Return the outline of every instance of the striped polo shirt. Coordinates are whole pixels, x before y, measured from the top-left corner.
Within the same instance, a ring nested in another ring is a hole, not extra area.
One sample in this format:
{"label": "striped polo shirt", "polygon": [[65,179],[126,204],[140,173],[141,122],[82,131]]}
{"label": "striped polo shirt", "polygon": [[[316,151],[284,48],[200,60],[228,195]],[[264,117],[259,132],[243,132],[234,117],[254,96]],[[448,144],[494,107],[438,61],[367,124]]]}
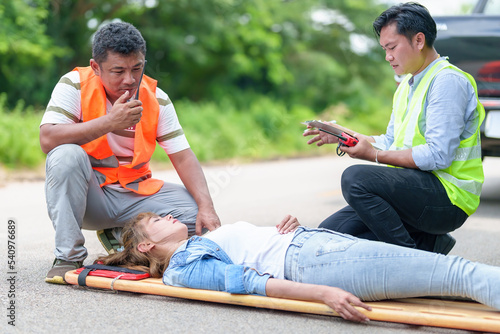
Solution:
{"label": "striped polo shirt", "polygon": [[[64,75],[55,86],[40,125],[49,124],[67,124],[78,123],[82,121],[81,97],[80,86],[80,77],[78,71],[73,71]],[[179,121],[174,107],[170,99],[166,93],[159,88],[156,88],[156,96],[160,106],[159,113],[159,117],[156,140],[168,155],[182,151],[190,147]],[[107,134],[107,139],[111,149],[122,165],[130,163],[132,160],[134,148],[135,127],[111,132]],[[112,106],[108,99],[106,102],[106,110],[108,113]],[[115,187],[118,185],[111,185]]]}

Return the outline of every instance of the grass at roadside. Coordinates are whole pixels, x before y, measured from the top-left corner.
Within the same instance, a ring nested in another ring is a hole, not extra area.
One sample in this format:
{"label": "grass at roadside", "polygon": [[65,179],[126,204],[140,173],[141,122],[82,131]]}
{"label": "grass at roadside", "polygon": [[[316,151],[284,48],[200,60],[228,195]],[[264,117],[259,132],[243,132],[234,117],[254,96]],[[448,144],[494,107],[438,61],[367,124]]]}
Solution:
{"label": "grass at roadside", "polygon": [[[212,102],[198,103],[183,101],[176,103],[176,110],[189,142],[192,148],[202,162],[235,158],[246,159],[267,159],[282,156],[294,156],[307,149],[305,141],[301,134],[305,127],[301,122],[316,117],[312,111],[304,107],[295,107],[289,110],[282,103],[274,101],[266,97],[259,97],[250,104],[243,110],[239,109],[235,104],[229,101],[224,101],[218,104]],[[153,157],[158,161],[164,161],[169,160],[159,147]]]}
{"label": "grass at roadside", "polygon": [[45,154],[41,151],[38,138],[39,134],[39,124],[42,116],[42,112],[36,112],[30,107],[25,108],[24,103],[19,102],[13,110],[7,110],[6,105],[6,101],[7,95],[4,93],[0,95],[0,130],[0,164],[10,169],[27,168],[34,168],[42,164],[45,159]]}
{"label": "grass at roadside", "polygon": [[[309,147],[306,143],[307,139],[302,136],[305,127],[301,122],[314,119],[330,120],[335,119],[342,125],[362,133],[371,134],[383,132],[380,122],[384,124],[389,115],[363,115],[354,117],[348,109],[341,105],[328,109],[319,115],[307,107],[295,106],[289,108],[282,102],[261,95],[239,102],[235,99],[218,102],[202,102],[178,101],[175,105],[179,118],[191,146],[201,162],[208,162],[238,159],[245,161],[312,155],[323,153],[332,153],[335,149],[318,149]],[[14,110],[8,110],[5,106],[6,94],[0,94],[0,126],[4,129],[0,133],[0,165],[12,171],[20,169],[40,169],[46,158],[39,146],[39,125],[43,111],[36,111],[31,107],[24,107],[23,103],[19,103]],[[169,159],[158,146],[152,161],[162,164]]]}

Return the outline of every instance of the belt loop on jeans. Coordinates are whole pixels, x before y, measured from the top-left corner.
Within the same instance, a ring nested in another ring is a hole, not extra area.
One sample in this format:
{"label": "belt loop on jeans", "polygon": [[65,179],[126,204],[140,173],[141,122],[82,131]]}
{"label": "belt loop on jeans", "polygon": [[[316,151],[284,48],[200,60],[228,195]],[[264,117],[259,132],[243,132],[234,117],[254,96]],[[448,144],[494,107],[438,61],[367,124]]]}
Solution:
{"label": "belt loop on jeans", "polygon": [[292,274],[295,270],[294,271],[294,266],[297,262],[298,255],[302,246],[310,237],[319,232],[319,230],[315,229],[307,228],[302,226],[297,229],[292,240],[289,245],[285,254],[284,267],[284,275],[285,279],[293,280]]}
{"label": "belt loop on jeans", "polygon": [[291,242],[290,241],[290,245],[294,245],[298,247],[301,247],[304,243],[307,240],[313,235],[319,232],[321,230],[308,228],[306,227],[300,226],[294,236]]}

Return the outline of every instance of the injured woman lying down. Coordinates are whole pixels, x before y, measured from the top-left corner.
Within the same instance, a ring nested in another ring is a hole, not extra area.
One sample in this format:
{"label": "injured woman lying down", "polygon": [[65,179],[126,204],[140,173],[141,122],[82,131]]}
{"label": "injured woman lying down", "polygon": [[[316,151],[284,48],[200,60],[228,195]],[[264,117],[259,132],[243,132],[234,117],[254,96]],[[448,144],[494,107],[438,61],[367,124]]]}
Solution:
{"label": "injured woman lying down", "polygon": [[187,226],[169,215],[162,217],[152,213],[141,213],[124,227],[122,234],[123,251],[98,259],[105,264],[145,270],[155,277],[162,277],[165,285],[222,291],[237,294],[251,294],[290,299],[321,302],[329,306],[345,319],[362,322],[370,319],[355,307],[371,310],[363,301],[367,301],[424,296],[457,296],[469,298],[500,310],[500,267],[472,262],[457,256],[444,255],[373,241],[366,240],[328,230],[307,228],[300,225],[295,217],[287,216],[277,226],[261,227],[245,222],[224,225],[201,236],[188,237]]}

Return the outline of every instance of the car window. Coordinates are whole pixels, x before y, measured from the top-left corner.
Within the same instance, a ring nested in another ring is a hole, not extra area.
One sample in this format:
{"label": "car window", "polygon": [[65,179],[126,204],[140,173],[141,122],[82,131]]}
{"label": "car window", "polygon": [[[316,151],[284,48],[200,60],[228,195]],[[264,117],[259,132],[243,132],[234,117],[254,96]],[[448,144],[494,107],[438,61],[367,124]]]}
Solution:
{"label": "car window", "polygon": [[489,0],[486,4],[484,10],[484,14],[489,15],[500,15],[500,0]]}

